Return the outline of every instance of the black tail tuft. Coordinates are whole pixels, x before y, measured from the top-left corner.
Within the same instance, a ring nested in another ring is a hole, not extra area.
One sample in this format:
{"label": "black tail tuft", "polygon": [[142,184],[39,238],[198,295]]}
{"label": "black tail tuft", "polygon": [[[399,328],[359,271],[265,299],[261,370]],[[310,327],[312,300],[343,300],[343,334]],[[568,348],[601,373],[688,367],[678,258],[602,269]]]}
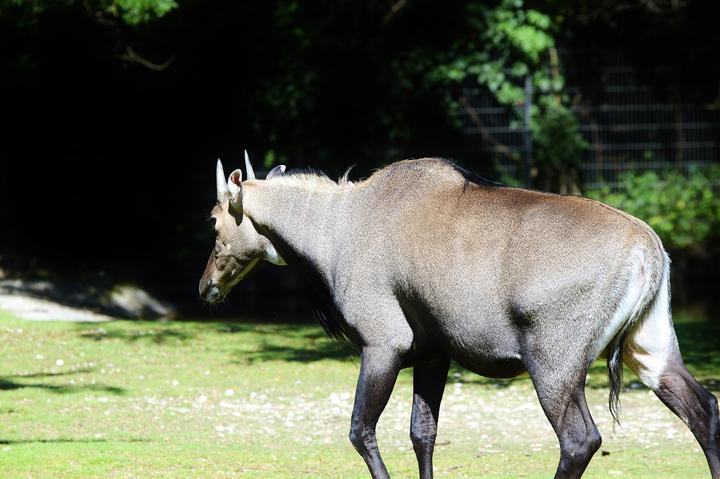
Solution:
{"label": "black tail tuft", "polygon": [[626,333],[622,332],[612,341],[610,350],[607,361],[610,391],[609,400],[609,409],[615,423],[620,424],[619,417],[621,408],[620,404],[619,395],[623,388],[623,374],[622,351],[625,343]]}

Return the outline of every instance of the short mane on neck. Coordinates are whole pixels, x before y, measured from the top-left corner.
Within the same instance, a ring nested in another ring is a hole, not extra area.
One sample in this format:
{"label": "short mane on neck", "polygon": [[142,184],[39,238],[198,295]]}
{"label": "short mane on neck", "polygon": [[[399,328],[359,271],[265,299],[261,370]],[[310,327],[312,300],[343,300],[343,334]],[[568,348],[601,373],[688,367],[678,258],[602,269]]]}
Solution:
{"label": "short mane on neck", "polygon": [[333,180],[323,173],[319,172],[303,170],[291,171],[283,175],[274,177],[266,181],[275,185],[284,185],[298,187],[305,189],[324,189],[322,190],[350,187],[355,184],[347,179],[350,170],[348,169],[344,175],[339,178],[337,182]]}

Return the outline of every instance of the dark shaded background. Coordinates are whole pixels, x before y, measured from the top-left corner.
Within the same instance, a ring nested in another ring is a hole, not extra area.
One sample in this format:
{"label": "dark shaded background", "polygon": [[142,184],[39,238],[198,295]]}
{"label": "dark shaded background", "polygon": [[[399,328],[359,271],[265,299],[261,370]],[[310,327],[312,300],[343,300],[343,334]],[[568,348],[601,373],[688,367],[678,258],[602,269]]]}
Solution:
{"label": "dark shaded background", "polygon": [[[33,15],[18,7],[0,11],[0,221],[0,253],[6,268],[33,275],[42,270],[78,278],[105,270],[118,281],[134,281],[194,309],[197,283],[213,241],[206,218],[214,201],[213,169],[216,158],[222,158],[228,170],[241,164],[242,150],[247,147],[259,171],[269,149],[291,167],[317,167],[336,177],[354,163],[353,177],[365,177],[372,169],[404,156],[441,156],[453,158],[486,176],[495,176],[492,163],[468,151],[442,100],[444,93],[407,73],[400,86],[395,61],[411,52],[442,52],[464,33],[464,1],[435,2],[416,0],[388,19],[395,2],[254,2],[187,1],[158,21],[138,26],[103,23],[78,4],[60,4]],[[720,95],[720,64],[715,57],[689,55],[699,47],[717,52],[720,41],[713,2],[678,2],[678,8],[669,8],[670,3],[642,1],[611,2],[529,1],[528,5],[564,19],[557,43],[584,52],[566,57],[587,97],[598,93],[599,51],[608,48],[625,48],[640,67],[671,58],[681,67],[663,76],[654,72],[649,79],[661,94],[709,103]],[[268,267],[246,291],[291,290],[294,284],[275,268]],[[174,57],[170,66],[159,72],[121,58],[128,46],[157,64]]]}

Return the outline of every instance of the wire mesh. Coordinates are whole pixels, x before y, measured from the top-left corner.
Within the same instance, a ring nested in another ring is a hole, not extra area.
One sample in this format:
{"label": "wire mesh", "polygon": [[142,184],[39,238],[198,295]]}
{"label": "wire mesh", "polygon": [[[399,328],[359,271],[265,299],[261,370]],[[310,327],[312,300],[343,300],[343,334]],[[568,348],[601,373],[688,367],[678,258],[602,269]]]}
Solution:
{"label": "wire mesh", "polygon": [[[574,62],[575,67],[566,69],[567,93],[571,99],[572,109],[579,121],[581,132],[589,145],[583,156],[580,169],[583,190],[602,186],[617,187],[620,174],[626,171],[662,170],[672,168],[686,172],[692,168],[720,161],[720,109],[706,101],[699,101],[691,95],[667,94],[674,89],[663,83],[667,72],[680,69],[681,65],[671,63],[648,66],[634,64],[631,56],[622,51],[605,51],[599,64],[593,65],[595,76],[592,94],[588,94],[587,75],[580,71],[583,67]],[[501,105],[483,86],[469,82],[462,85],[455,94],[460,101],[463,132],[470,155],[483,162],[492,162],[501,176],[522,177],[525,129],[515,108]],[[712,78],[685,78],[682,85],[674,85],[689,92],[695,89],[707,89]],[[574,51],[572,56],[582,58],[582,52]]]}

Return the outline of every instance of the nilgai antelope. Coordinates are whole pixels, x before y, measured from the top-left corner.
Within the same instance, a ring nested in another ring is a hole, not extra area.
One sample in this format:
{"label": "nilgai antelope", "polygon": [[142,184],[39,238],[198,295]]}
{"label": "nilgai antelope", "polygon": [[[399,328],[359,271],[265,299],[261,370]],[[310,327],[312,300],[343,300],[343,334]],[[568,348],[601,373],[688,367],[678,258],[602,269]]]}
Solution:
{"label": "nilgai antelope", "polygon": [[446,160],[428,159],[400,161],[382,169],[362,182],[334,181],[316,173],[285,174],[284,167],[274,168],[264,180],[256,179],[246,155],[247,181],[236,168],[226,180],[220,160],[217,164],[217,204],[212,211],[218,238],[199,285],[201,298],[216,303],[261,260],[298,269],[323,294],[331,313],[321,321],[329,335],[349,340],[362,352],[350,430],[350,441],[364,459],[374,479],[389,477],[376,443],[375,427],[402,368],[413,367],[414,390],[410,434],[422,478],[432,478],[432,458],[440,404],[451,358],[478,375],[506,379],[528,371],[540,402],[560,442],[560,458],[555,478],[579,478],[602,442],[583,394],[587,369],[597,356],[607,358],[611,388],[610,409],[616,417],[623,362],[691,429],[706,456],[713,479],[720,479],[720,428],[717,400],[690,375],[681,358],[670,314],[670,262],[657,235],[641,220],[595,201],[501,186],[482,179]]}

